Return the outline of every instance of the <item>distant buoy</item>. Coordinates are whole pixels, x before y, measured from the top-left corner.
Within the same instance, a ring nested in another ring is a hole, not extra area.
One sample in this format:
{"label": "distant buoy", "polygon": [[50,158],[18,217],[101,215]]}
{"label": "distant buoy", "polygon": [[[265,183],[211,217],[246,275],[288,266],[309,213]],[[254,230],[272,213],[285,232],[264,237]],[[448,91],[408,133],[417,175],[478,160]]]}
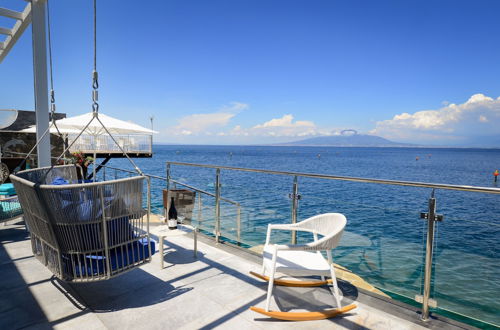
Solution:
{"label": "distant buoy", "polygon": [[495,170],[493,174],[494,176],[494,182],[497,182],[499,174],[500,174],[498,169],[496,170]]}
{"label": "distant buoy", "polygon": [[317,158],[320,159],[321,158],[321,154],[317,154]]}

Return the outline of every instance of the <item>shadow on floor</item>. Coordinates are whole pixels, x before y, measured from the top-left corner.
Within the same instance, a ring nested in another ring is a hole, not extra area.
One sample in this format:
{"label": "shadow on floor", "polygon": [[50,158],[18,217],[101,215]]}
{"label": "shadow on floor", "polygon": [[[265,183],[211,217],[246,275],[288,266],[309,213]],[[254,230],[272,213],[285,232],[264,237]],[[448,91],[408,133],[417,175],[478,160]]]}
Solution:
{"label": "shadow on floor", "polygon": [[81,309],[87,308],[96,313],[101,313],[141,307],[151,306],[176,297],[192,290],[192,288],[177,288],[140,269],[135,269],[115,278],[108,280],[90,283],[67,283],[57,280],[56,286],[59,285],[61,290],[74,305]]}

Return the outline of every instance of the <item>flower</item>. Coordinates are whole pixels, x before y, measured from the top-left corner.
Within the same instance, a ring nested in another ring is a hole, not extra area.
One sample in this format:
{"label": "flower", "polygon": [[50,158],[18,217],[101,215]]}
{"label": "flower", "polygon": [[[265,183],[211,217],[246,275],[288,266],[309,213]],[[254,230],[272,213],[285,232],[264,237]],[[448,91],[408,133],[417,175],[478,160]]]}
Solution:
{"label": "flower", "polygon": [[85,157],[83,153],[81,152],[73,152],[72,154],[71,152],[70,159],[71,163],[80,165],[80,166],[84,167],[88,167],[94,160],[93,158],[89,156]]}

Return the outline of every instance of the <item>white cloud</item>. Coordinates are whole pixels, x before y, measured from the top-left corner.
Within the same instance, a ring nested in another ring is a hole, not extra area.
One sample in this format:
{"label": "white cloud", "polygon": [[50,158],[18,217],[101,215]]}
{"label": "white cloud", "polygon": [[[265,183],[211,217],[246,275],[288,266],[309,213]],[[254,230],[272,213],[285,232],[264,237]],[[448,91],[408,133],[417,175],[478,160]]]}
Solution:
{"label": "white cloud", "polygon": [[221,107],[218,112],[201,114],[193,114],[180,118],[177,125],[169,129],[169,132],[175,132],[176,135],[195,135],[213,133],[209,130],[218,129],[227,126],[231,119],[240,112],[250,107],[246,104],[238,102],[233,102],[228,105]]}
{"label": "white cloud", "polygon": [[292,114],[286,114],[281,117],[268,120],[260,124],[248,127],[238,124],[231,127],[230,124],[239,113],[249,108],[247,104],[237,102],[233,102],[220,108],[219,111],[211,113],[197,113],[188,115],[178,119],[177,125],[172,126],[165,130],[166,136],[169,136],[168,141],[198,143],[223,143],[227,141],[246,143],[263,142],[265,143],[275,141],[285,142],[297,139],[321,135],[338,135],[340,131],[335,131],[330,128],[320,128],[314,122],[306,120],[296,120]]}
{"label": "white cloud", "polygon": [[287,114],[280,118],[272,119],[262,124],[254,126],[254,130],[255,129],[270,127],[286,127],[290,128],[290,127],[294,128],[307,127],[315,127],[314,123],[310,121],[297,121],[293,122],[293,115],[289,114]]}
{"label": "white cloud", "polygon": [[[246,131],[251,135],[270,136],[274,137],[287,136],[293,137],[294,136],[302,136],[315,135],[319,134],[318,129],[315,124],[311,121],[294,121],[294,116],[290,114],[286,114],[279,118],[275,118],[258,125],[256,125]],[[240,129],[235,132],[240,132],[243,130]]]}
{"label": "white cloud", "polygon": [[480,121],[478,122],[483,122],[485,123],[489,121],[487,117],[483,115],[480,115],[478,120]]}
{"label": "white cloud", "polygon": [[437,110],[425,110],[416,112],[412,114],[408,113],[404,113],[396,115],[391,119],[377,122],[375,129],[369,133],[401,141],[424,142],[438,140],[444,141],[449,140],[464,140],[468,137],[483,135],[498,135],[500,122],[500,97],[496,99],[480,94],[475,94],[462,104],[456,104],[450,103],[443,107]]}

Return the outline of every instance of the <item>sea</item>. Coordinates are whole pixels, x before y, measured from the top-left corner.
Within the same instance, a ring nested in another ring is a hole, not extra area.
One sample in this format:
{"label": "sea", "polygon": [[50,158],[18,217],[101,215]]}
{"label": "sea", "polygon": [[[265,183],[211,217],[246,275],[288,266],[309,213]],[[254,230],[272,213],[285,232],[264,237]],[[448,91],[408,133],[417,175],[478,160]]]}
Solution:
{"label": "sea", "polygon": [[[411,300],[422,293],[426,226],[426,221],[421,219],[421,212],[427,212],[432,193],[436,199],[438,214],[443,215],[443,220],[437,224],[433,261],[432,297],[436,300],[439,311],[456,316],[461,315],[500,325],[500,194],[494,194],[369,183],[307,178],[298,176],[297,180],[299,195],[298,222],[319,213],[338,212],[345,214],[348,221],[339,247],[334,250],[334,262],[345,267],[390,296],[402,300]],[[500,188],[500,182],[494,183],[493,171],[500,168],[500,149],[436,148],[401,148],[327,147],[154,145],[153,159],[133,159],[144,173],[166,177],[166,162],[179,162],[355,177]],[[221,170],[221,196],[225,199],[221,204],[221,230],[225,240],[250,248],[263,245],[268,223],[290,223],[294,176]],[[215,169],[171,165],[171,179],[214,194]],[[197,192],[193,212],[187,216],[207,234],[212,234],[214,229],[215,201],[213,196]],[[162,190],[166,188],[165,180],[152,179],[152,203],[154,212],[162,213]],[[132,169],[126,159],[113,159],[109,166]],[[289,243],[291,238],[289,233],[279,233],[272,241]],[[123,173],[107,169],[107,177],[123,177]],[[299,235],[298,242],[304,242],[312,238],[306,235]]]}

